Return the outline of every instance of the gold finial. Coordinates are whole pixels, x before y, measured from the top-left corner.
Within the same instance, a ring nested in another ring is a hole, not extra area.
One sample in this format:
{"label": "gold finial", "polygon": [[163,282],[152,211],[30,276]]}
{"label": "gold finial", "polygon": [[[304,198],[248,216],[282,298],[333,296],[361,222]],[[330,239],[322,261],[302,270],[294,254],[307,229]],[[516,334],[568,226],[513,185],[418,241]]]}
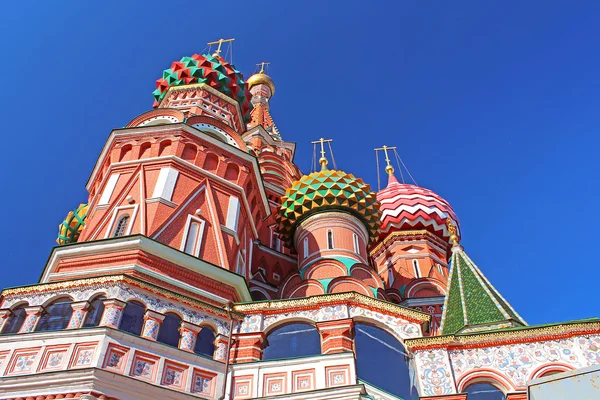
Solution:
{"label": "gold finial", "polygon": [[[317,141],[310,142],[315,145],[320,142],[321,150],[321,156],[319,160],[319,162],[321,165],[321,170],[326,170],[327,168],[326,167],[328,163],[328,161],[325,156],[324,143],[327,143],[332,142],[332,139],[327,139],[321,138]],[[335,164],[334,167],[335,169]]]}
{"label": "gold finial", "polygon": [[448,229],[448,231],[450,234],[450,241],[452,242],[453,246],[459,246],[460,241],[458,236],[456,227],[451,217],[449,215],[446,220],[446,224]]}
{"label": "gold finial", "polygon": [[217,49],[214,54],[213,52],[213,57],[215,57],[220,56],[221,50],[222,52],[221,47],[223,43],[229,43],[234,41],[235,40],[234,38],[228,39],[222,39],[222,38],[217,41],[206,43],[210,46],[216,44],[218,45]]}
{"label": "gold finial", "polygon": [[389,147],[385,145],[384,145],[380,148],[376,148],[375,151],[383,150],[385,155],[385,160],[387,165],[385,169],[386,173],[388,173],[388,175],[392,175],[394,171],[394,169],[389,158],[388,154],[388,150],[394,150],[396,149],[395,145],[394,147]]}
{"label": "gold finial", "polygon": [[270,65],[270,62],[262,62],[258,64],[255,65],[260,66],[260,71],[257,73],[261,74],[264,74],[265,72],[265,67],[266,65]]}

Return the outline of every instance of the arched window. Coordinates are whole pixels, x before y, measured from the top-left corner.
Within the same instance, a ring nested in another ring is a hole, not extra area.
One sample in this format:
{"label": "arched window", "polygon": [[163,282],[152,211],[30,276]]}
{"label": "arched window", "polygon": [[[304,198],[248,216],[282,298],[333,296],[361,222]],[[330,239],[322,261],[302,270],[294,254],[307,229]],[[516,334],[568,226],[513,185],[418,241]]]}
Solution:
{"label": "arched window", "polygon": [[267,337],[267,345],[264,350],[263,356],[263,360],[298,357],[302,356],[321,355],[321,350],[320,337],[317,328],[307,323],[291,323],[274,329]]}
{"label": "arched window", "polygon": [[26,317],[26,313],[25,309],[26,305],[22,305],[13,309],[11,314],[2,331],[2,334],[13,334],[18,333],[22,326]]}
{"label": "arched window", "polygon": [[334,247],[333,233],[332,230],[328,230],[327,233],[327,241],[328,249],[333,249]]}
{"label": "arched window", "polygon": [[[355,339],[356,357],[358,378],[385,390],[406,400],[419,398],[415,382],[411,382],[408,364],[408,359],[404,347],[397,339],[387,332],[374,326],[362,323],[355,323]],[[374,365],[385,365],[385,368],[373,368]]]}
{"label": "arched window", "polygon": [[85,320],[82,327],[93,327],[98,326],[102,317],[104,310],[104,304],[103,302],[106,298],[103,296],[99,296],[94,298],[90,304],[88,308]]}
{"label": "arched window", "polygon": [[418,260],[414,259],[412,262],[414,270],[415,276],[417,278],[421,278],[421,273],[419,264]]}
{"label": "arched window", "polygon": [[40,318],[35,329],[37,331],[52,331],[65,329],[69,322],[73,312],[71,305],[73,301],[68,297],[62,297],[57,299],[49,305],[45,307],[45,311]]}
{"label": "arched window", "polygon": [[360,250],[358,236],[355,234],[353,234],[353,236],[354,252],[358,255],[360,255]]}
{"label": "arched window", "polygon": [[303,240],[303,256],[305,260],[308,257],[309,253],[309,238],[307,237],[306,236]]}
{"label": "arched window", "polygon": [[465,392],[468,393],[467,400],[504,400],[507,398],[504,394],[500,389],[493,385],[489,383],[476,383],[469,386],[465,389]]}
{"label": "arched window", "polygon": [[123,311],[120,322],[119,327],[120,330],[131,333],[136,335],[140,335],[143,325],[145,309],[144,305],[134,301],[132,301],[127,303]]}
{"label": "arched window", "polygon": [[126,214],[119,217],[118,221],[114,230],[113,237],[115,237],[124,236],[127,230],[128,222],[130,218],[130,216]]}
{"label": "arched window", "polygon": [[212,358],[214,353],[215,348],[214,343],[215,338],[215,334],[213,330],[207,326],[203,326],[199,334],[198,335],[194,350],[194,353],[207,356]]}
{"label": "arched window", "polygon": [[161,324],[158,335],[157,341],[174,347],[178,347],[179,343],[180,335],[179,329],[181,322],[181,318],[177,315],[173,313],[167,313]]}

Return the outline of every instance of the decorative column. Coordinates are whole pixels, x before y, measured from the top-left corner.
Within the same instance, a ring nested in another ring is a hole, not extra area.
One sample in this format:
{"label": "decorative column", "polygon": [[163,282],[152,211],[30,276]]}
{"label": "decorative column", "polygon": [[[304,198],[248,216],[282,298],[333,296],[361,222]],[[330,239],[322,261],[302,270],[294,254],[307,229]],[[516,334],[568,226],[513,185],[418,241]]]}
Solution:
{"label": "decorative column", "polygon": [[126,303],[120,300],[116,299],[108,299],[103,301],[104,307],[103,314],[99,326],[104,326],[116,329],[118,329],[124,307],[126,306]]}
{"label": "decorative column", "polygon": [[316,325],[321,337],[321,348],[322,354],[330,354],[344,352],[352,352],[354,344],[354,325],[352,319],[342,319],[344,320],[339,320],[315,323]]}
{"label": "decorative column", "polygon": [[194,352],[195,345],[197,340],[197,337],[202,328],[198,326],[185,321],[182,321],[179,329],[180,333],[179,348],[185,351]]}
{"label": "decorative column", "polygon": [[0,311],[0,334],[9,318],[12,314],[12,311],[9,309],[3,309],[1,310]]}
{"label": "decorative column", "polygon": [[243,363],[257,361],[262,359],[263,347],[266,336],[262,331],[257,333],[239,334],[235,336],[230,353],[230,362]]}
{"label": "decorative column", "polygon": [[18,333],[25,333],[34,331],[35,328],[44,309],[43,306],[33,306],[25,308],[26,315],[25,320],[21,328]]}
{"label": "decorative column", "polygon": [[141,337],[152,340],[156,341],[157,339],[160,326],[165,317],[164,315],[151,310],[146,310],[144,317],[144,323],[142,331]]}
{"label": "decorative column", "polygon": [[[229,338],[226,336],[218,334],[214,341],[215,349],[213,357],[214,360],[225,362],[228,343]],[[232,340],[232,344],[233,346],[233,342]]]}
{"label": "decorative column", "polygon": [[85,319],[89,305],[89,301],[82,301],[78,302],[75,302],[71,304],[73,311],[71,318],[68,325],[66,329],[74,329],[81,328]]}

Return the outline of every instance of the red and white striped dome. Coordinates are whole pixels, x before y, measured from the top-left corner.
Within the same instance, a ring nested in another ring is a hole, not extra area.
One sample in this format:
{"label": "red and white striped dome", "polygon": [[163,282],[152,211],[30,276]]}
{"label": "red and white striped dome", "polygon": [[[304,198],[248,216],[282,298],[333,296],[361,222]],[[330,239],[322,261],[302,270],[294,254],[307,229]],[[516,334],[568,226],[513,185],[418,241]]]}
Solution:
{"label": "red and white striped dome", "polygon": [[399,183],[391,174],[388,186],[377,193],[377,199],[380,203],[381,219],[380,238],[384,237],[389,233],[394,231],[424,229],[449,242],[449,234],[446,224],[446,220],[449,215],[458,229],[458,220],[449,203],[437,194],[430,190],[415,185]]}

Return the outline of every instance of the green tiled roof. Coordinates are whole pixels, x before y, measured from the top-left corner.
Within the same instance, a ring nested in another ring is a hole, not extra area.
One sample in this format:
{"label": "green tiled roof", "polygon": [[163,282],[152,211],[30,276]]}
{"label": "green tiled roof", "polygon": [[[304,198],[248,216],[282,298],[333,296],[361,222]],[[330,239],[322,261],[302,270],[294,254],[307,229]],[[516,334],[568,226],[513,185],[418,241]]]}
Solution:
{"label": "green tiled roof", "polygon": [[451,270],[448,285],[448,290],[445,301],[441,327],[443,335],[454,334],[462,332],[494,330],[500,328],[507,328],[521,326],[526,326],[525,322],[491,284],[460,246],[454,246],[451,261]]}

